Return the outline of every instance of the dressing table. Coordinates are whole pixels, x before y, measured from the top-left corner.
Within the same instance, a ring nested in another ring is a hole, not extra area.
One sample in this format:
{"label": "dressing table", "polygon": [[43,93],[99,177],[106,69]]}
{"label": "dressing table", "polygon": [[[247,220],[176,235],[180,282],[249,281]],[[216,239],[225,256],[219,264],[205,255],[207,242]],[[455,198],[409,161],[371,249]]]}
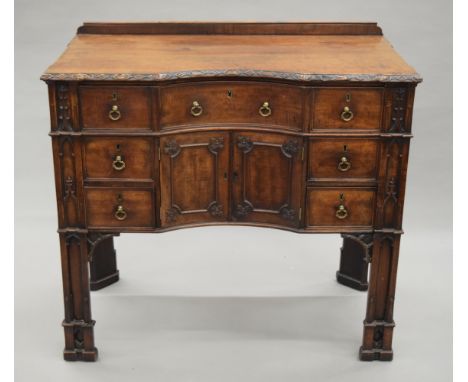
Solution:
{"label": "dressing table", "polygon": [[339,269],[336,275],[338,282],[359,290],[368,290],[360,360],[392,360],[393,311],[405,189],[415,87],[422,79],[394,50],[376,23],[299,23],[164,22],[158,23],[84,23],[59,59],[41,77],[48,85],[63,284],[65,312],[65,360],[96,361],[97,355],[89,294],[119,280],[113,236],[134,233],[160,233],[175,229],[211,225],[248,225],[282,229],[297,233],[330,233],[343,235]]}

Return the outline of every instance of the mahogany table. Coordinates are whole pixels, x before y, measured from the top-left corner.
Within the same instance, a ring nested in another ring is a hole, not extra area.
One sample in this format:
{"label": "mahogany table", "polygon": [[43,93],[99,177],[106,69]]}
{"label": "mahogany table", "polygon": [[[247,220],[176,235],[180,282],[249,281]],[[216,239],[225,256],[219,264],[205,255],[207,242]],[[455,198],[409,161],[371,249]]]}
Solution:
{"label": "mahogany table", "polygon": [[[97,358],[90,305],[90,290],[100,289],[119,280],[113,238],[121,233],[158,232],[204,225],[247,225],[278,228],[300,233],[339,233],[344,237],[337,282],[369,293],[360,356],[362,360],[392,360],[393,310],[412,117],[415,88],[421,78],[394,50],[375,23],[85,23],[59,59],[41,76],[48,86],[57,201],[65,311],[65,360],[93,361]],[[368,283],[368,264],[372,267]]]}

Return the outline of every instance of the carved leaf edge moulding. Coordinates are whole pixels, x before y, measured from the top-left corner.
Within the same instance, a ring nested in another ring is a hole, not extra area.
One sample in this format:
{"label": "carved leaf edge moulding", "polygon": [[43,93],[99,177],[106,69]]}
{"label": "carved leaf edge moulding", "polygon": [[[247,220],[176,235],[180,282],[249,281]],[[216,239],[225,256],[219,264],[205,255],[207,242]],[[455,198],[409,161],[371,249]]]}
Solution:
{"label": "carved leaf edge moulding", "polygon": [[154,73],[45,73],[41,76],[41,80],[48,81],[81,81],[85,80],[100,81],[159,81],[196,78],[221,77],[240,77],[267,78],[302,81],[317,81],[321,82],[330,81],[374,82],[402,82],[417,83],[422,82],[422,78],[418,73],[410,74],[313,74],[271,71],[243,69],[227,69],[225,70],[208,70]]}

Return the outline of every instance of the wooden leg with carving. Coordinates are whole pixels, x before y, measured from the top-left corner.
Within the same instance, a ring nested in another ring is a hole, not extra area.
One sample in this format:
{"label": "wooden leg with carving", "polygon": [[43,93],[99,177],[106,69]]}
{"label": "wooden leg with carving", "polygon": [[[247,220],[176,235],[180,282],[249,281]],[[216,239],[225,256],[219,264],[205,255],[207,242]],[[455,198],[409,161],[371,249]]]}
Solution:
{"label": "wooden leg with carving", "polygon": [[112,284],[119,280],[119,271],[117,270],[116,257],[116,252],[114,248],[113,237],[118,234],[88,234],[88,240],[90,247],[90,287],[91,291],[96,291]]}
{"label": "wooden leg with carving", "polygon": [[86,234],[77,232],[65,232],[60,234],[62,273],[64,295],[65,315],[63,322],[65,337],[64,359],[68,361],[95,361],[97,358],[97,350],[94,345],[94,335],[93,330],[95,322],[91,319],[90,296],[88,269],[88,243]]}
{"label": "wooden leg with carving", "polygon": [[340,267],[336,274],[337,281],[342,284],[357,290],[364,291],[368,289],[368,268],[373,242],[373,238],[372,234],[365,234],[342,234],[343,241],[343,245],[341,249]]}
{"label": "wooden leg with carving", "polygon": [[393,331],[395,324],[393,318],[393,311],[399,251],[400,234],[386,233],[375,233],[374,238],[371,266],[366,317],[364,321],[364,326],[363,343],[360,349],[360,359],[367,361],[378,360],[385,361],[389,361],[393,359],[392,341]]}

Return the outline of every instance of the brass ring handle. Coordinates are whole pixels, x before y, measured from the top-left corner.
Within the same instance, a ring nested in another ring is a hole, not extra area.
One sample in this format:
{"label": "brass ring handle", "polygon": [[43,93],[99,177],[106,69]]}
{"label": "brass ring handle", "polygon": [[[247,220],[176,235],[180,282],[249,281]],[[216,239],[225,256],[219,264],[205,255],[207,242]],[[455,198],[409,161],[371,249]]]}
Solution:
{"label": "brass ring handle", "polygon": [[341,114],[341,119],[346,122],[347,122],[353,119],[354,115],[354,114],[350,109],[348,106],[345,106],[342,113]]}
{"label": "brass ring handle", "polygon": [[259,114],[263,117],[267,117],[271,115],[272,111],[269,105],[269,102],[264,102],[262,106],[259,109]]}
{"label": "brass ring handle", "polygon": [[196,117],[200,116],[203,112],[203,108],[198,101],[193,101],[192,106],[190,111],[193,116]]}
{"label": "brass ring handle", "polygon": [[118,171],[122,171],[125,167],[126,166],[125,162],[122,158],[121,155],[117,155],[112,163],[113,168]]}
{"label": "brass ring handle", "polygon": [[118,205],[116,210],[114,214],[114,215],[117,220],[122,221],[126,219],[127,217],[127,213],[124,209],[122,205]]}
{"label": "brass ring handle", "polygon": [[343,156],[338,164],[338,169],[343,172],[344,172],[348,171],[351,167],[351,163],[348,159],[347,157]]}
{"label": "brass ring handle", "polygon": [[344,205],[342,204],[341,203],[336,211],[336,214],[335,214],[338,219],[344,219],[348,216],[348,212]]}
{"label": "brass ring handle", "polygon": [[118,105],[113,105],[111,109],[108,114],[109,118],[114,121],[116,121],[120,119],[121,117],[121,113],[118,107]]}

